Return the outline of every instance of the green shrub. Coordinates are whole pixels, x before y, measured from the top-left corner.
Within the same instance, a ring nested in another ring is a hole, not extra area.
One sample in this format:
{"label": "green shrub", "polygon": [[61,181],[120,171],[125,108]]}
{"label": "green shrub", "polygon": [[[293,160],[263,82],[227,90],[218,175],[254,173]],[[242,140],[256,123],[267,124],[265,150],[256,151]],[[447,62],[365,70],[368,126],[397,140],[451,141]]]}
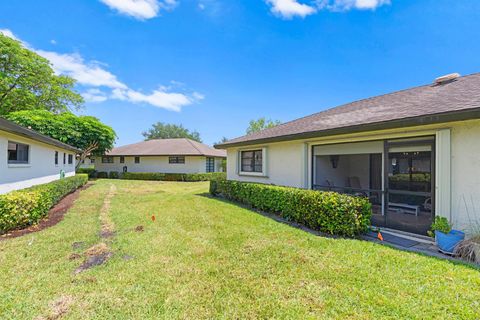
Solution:
{"label": "green shrub", "polygon": [[108,173],[106,172],[97,172],[96,174],[96,178],[108,178]]}
{"label": "green shrub", "polygon": [[95,178],[96,176],[96,170],[93,168],[78,168],[76,171],[77,174],[88,174],[88,177],[91,178]]}
{"label": "green shrub", "polygon": [[10,230],[27,226],[37,223],[42,218],[47,215],[49,209],[58,202],[66,195],[74,191],[79,187],[84,185],[88,180],[87,174],[78,174],[78,175],[25,189],[11,192],[0,196],[0,234],[4,233]]}
{"label": "green shrub", "polygon": [[109,178],[112,179],[119,179],[119,172],[115,171],[110,171],[108,175]]}
{"label": "green shrub", "polygon": [[370,224],[371,213],[371,205],[367,198],[359,197],[331,192],[325,192],[253,183],[222,180],[213,180],[211,184],[211,191],[214,195],[220,193],[228,199],[246,204],[263,211],[280,214],[286,219],[300,223],[312,229],[331,234],[350,237],[356,236],[367,231]]}
{"label": "green shrub", "polygon": [[184,181],[188,182],[207,181],[224,178],[225,178],[227,174],[218,172],[214,173],[198,173],[192,174],[170,173],[159,173],[137,172],[126,172],[121,175],[121,179],[132,180],[146,180],[169,181]]}
{"label": "green shrub", "polygon": [[447,234],[452,230],[452,224],[450,224],[447,218],[439,216],[436,216],[434,221],[431,226],[431,229],[427,232],[429,236],[434,237],[435,237],[435,231],[439,231],[444,233]]}

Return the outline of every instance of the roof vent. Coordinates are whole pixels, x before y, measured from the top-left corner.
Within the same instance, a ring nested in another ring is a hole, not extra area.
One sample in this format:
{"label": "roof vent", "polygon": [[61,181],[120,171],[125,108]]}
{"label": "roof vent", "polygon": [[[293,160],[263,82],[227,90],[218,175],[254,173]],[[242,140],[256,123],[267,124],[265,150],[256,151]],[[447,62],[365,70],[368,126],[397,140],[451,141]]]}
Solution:
{"label": "roof vent", "polygon": [[434,85],[442,85],[456,80],[461,75],[458,73],[452,73],[436,78],[434,81]]}

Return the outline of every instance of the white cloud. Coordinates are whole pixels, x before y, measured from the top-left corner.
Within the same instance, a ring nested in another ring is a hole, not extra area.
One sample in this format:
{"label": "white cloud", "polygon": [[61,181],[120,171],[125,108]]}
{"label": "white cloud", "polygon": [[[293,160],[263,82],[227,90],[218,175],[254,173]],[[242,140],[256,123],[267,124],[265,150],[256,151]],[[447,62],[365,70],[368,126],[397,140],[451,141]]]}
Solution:
{"label": "white cloud", "polygon": [[186,106],[202,100],[205,97],[194,92],[190,95],[182,93],[168,91],[168,89],[164,87],[160,87],[149,94],[145,94],[131,89],[124,90],[120,89],[113,89],[112,98],[122,100],[124,100],[136,103],[147,103],[154,106],[172,111],[181,111],[182,106]]}
{"label": "white cloud", "polygon": [[82,56],[77,53],[61,53],[50,51],[40,50],[36,50],[23,42],[8,29],[0,29],[0,33],[22,42],[24,46],[42,56],[50,61],[56,73],[67,75],[75,79],[83,90],[82,95],[87,102],[101,102],[111,99],[126,101],[134,103],[145,103],[157,107],[173,111],[181,111],[182,107],[193,104],[204,99],[203,95],[197,92],[188,93],[183,83],[176,81],[171,81],[168,86],[161,86],[149,94],[146,94],[130,88],[124,83],[118,80],[117,77],[105,68],[107,66],[95,61],[86,61]]}
{"label": "white cloud", "polygon": [[174,8],[177,4],[177,0],[161,0],[163,1],[155,0],[99,0],[112,9],[117,11],[122,14],[130,16],[141,20],[150,19],[156,17],[161,9],[170,10]]}
{"label": "white cloud", "polygon": [[126,85],[120,82],[115,75],[104,69],[97,63],[94,62],[86,63],[80,55],[75,53],[71,54],[62,54],[50,51],[38,50],[36,52],[50,61],[58,74],[64,74],[70,76],[78,81],[79,84],[87,85],[96,87],[101,86],[105,86],[111,88],[126,88]]}
{"label": "white cloud", "polygon": [[325,9],[335,11],[344,11],[353,9],[366,10],[371,10],[375,9],[380,6],[391,4],[390,0],[317,0],[317,6],[321,9]]}
{"label": "white cloud", "polygon": [[316,8],[312,6],[306,4],[300,3],[295,0],[265,0],[272,6],[271,9],[272,13],[273,13],[284,18],[289,19],[295,16],[304,17],[312,14],[316,12]]}
{"label": "white cloud", "polygon": [[83,98],[88,102],[102,102],[107,100],[108,99],[106,94],[102,91],[96,88],[91,88],[93,89],[88,89],[88,90],[82,93]]}
{"label": "white cloud", "polygon": [[390,4],[390,0],[313,0],[300,2],[299,0],[264,0],[271,5],[271,11],[276,15],[286,19],[290,19],[294,17],[301,17],[303,18],[309,15],[316,13],[320,10],[341,11],[345,11],[354,9],[365,10],[373,10],[380,6]]}

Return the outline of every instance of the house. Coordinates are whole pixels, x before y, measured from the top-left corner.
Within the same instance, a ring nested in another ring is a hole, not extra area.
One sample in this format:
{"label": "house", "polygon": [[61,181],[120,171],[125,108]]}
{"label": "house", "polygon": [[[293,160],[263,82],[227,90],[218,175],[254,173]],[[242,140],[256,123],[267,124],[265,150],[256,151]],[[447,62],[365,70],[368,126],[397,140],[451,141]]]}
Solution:
{"label": "house", "polygon": [[11,191],[49,182],[59,179],[63,176],[67,177],[75,175],[75,156],[80,150],[47,136],[38,133],[32,130],[25,128],[7,120],[0,118],[0,195]]}
{"label": "house", "polygon": [[115,148],[102,157],[91,158],[94,162],[95,170],[100,171],[109,172],[113,171],[120,172],[149,172],[172,173],[195,173],[218,172],[222,171],[222,162],[226,157],[226,152],[223,150],[218,150],[201,143],[185,138],[179,138],[175,139],[157,139],[140,142]]}
{"label": "house", "polygon": [[372,225],[416,234],[425,235],[436,215],[448,218],[454,227],[471,232],[474,227],[480,226],[480,73],[462,77],[454,74],[438,78],[431,84],[391,93],[346,104],[255,133],[237,138],[216,146],[227,150],[227,179],[348,193],[368,197],[373,205]]}

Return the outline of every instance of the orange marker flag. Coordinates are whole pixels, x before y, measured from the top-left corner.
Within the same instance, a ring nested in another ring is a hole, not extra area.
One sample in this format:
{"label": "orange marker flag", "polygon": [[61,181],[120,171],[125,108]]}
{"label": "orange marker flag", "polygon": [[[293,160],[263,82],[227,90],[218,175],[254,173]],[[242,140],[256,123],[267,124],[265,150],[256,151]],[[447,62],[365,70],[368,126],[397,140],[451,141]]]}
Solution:
{"label": "orange marker flag", "polygon": [[156,219],[154,214],[153,216],[152,214],[151,218],[153,222],[155,222],[155,218]]}
{"label": "orange marker flag", "polygon": [[384,240],[382,235],[379,231],[377,237],[380,241],[384,241]]}

